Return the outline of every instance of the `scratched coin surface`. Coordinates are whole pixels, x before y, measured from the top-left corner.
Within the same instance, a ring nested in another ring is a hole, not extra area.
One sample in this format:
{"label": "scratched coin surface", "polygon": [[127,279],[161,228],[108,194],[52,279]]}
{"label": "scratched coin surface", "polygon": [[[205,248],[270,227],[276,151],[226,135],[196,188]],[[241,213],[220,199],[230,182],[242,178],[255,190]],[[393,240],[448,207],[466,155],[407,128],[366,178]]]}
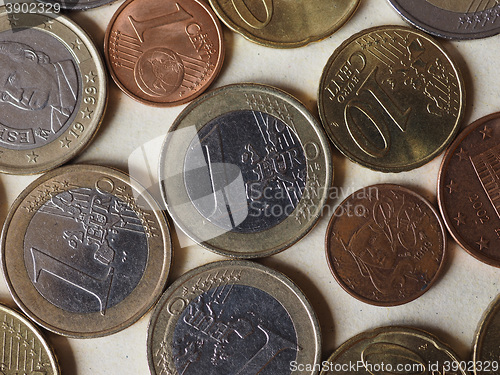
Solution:
{"label": "scratched coin surface", "polygon": [[21,314],[3,305],[0,305],[0,333],[1,357],[1,374],[8,374],[45,375],[60,375],[60,370],[54,352],[40,332],[31,321]]}
{"label": "scratched coin surface", "polygon": [[500,374],[500,347],[498,343],[500,335],[500,299],[497,295],[497,297],[488,308],[483,317],[478,327],[476,334],[473,351],[474,373],[476,375],[481,375],[485,374],[496,375]]}
{"label": "scratched coin surface", "polygon": [[159,2],[155,0],[129,0],[118,9],[109,24],[106,33],[104,50],[111,76],[122,91],[131,97],[145,104],[156,106],[171,106],[186,103],[201,94],[216,78],[222,66],[224,55],[224,48],[222,31],[217,17],[208,5],[198,0],[185,0],[181,1],[167,0]]}
{"label": "scratched coin surface", "polygon": [[[294,283],[284,275],[267,267],[248,261],[232,260],[211,263],[187,272],[172,284],[163,295],[154,310],[148,328],[147,346],[149,367],[152,374],[216,375],[237,374],[260,374],[265,375],[292,374],[291,363],[307,363],[317,367],[320,360],[320,331],[317,319],[307,299]],[[293,371],[294,374],[318,374],[314,371]]]}
{"label": "scratched coin surface", "polygon": [[226,86],[206,94],[192,103],[178,116],[167,135],[161,153],[159,174],[162,194],[168,210],[177,225],[196,242],[218,253],[228,256],[246,258],[267,256],[287,248],[304,236],[315,224],[320,215],[331,184],[333,172],[329,147],[320,125],[301,103],[286,93],[273,87],[254,84],[239,84]]}
{"label": "scratched coin surface", "polygon": [[360,189],[344,200],[336,209],[328,225],[326,237],[326,249],[327,261],[334,276],[343,289],[356,298],[366,303],[382,306],[393,306],[410,302],[426,292],[436,279],[442,266],[445,255],[446,241],[445,230],[437,211],[428,201],[416,193],[399,185],[379,184]]}
{"label": "scratched coin surface", "polygon": [[323,70],[318,97],[319,114],[323,125],[333,143],[349,159],[371,169],[386,172],[396,172],[407,171],[421,166],[440,154],[456,135],[463,115],[465,91],[461,75],[454,63],[437,43],[424,33],[407,27],[395,26],[383,26],[365,30],[351,37],[336,49]]}
{"label": "scratched coin surface", "polygon": [[337,0],[334,5],[330,1],[322,0],[296,0],[292,2],[285,0],[259,0],[250,2],[242,0],[208,0],[219,17],[229,28],[256,43],[275,48],[287,48],[298,47],[326,38],[347,22],[356,10],[359,4],[359,0]]}
{"label": "scratched coin surface", "polygon": [[500,113],[495,113],[477,120],[462,131],[447,151],[440,167],[437,190],[439,207],[448,230],[461,247],[478,259],[495,267],[500,267],[500,212],[499,193],[500,149],[499,145],[500,137]]}
{"label": "scratched coin surface", "polygon": [[388,374],[440,374],[469,375],[467,371],[452,366],[463,363],[450,347],[445,344],[432,334],[416,328],[391,326],[393,327],[381,327],[356,335],[341,345],[330,357],[320,375],[349,374],[365,375]]}
{"label": "scratched coin surface", "polygon": [[85,32],[72,21],[61,15],[48,13],[42,14],[8,14],[5,8],[1,6],[0,14],[0,172],[20,174],[31,174],[46,171],[64,163],[75,156],[86,147],[95,134],[100,124],[106,105],[107,80],[103,64],[97,50]]}
{"label": "scratched coin surface", "polygon": [[441,37],[452,39],[473,39],[487,37],[500,33],[500,2],[497,0],[388,0],[396,10],[406,21],[428,33]]}
{"label": "scratched coin surface", "polygon": [[74,165],[53,170],[33,182],[15,201],[8,215],[2,234],[2,266],[10,292],[19,307],[32,319],[43,327],[59,334],[80,338],[103,336],[116,332],[129,326],[142,316],[158,299],[165,284],[171,260],[171,245],[168,227],[162,212],[150,195],[127,175],[120,171],[105,167],[85,165]]}

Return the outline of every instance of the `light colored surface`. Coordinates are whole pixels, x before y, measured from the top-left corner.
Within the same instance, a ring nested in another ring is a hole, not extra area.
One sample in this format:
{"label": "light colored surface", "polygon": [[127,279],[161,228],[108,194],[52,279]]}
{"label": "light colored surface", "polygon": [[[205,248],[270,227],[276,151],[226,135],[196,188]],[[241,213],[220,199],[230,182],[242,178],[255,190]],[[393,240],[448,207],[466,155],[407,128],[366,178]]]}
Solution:
{"label": "light colored surface", "polygon": [[[390,308],[373,307],[357,301],[341,289],[331,275],[325,260],[324,237],[329,217],[328,213],[348,194],[364,186],[381,182],[400,183],[421,193],[434,203],[438,169],[442,156],[417,170],[399,174],[387,174],[371,171],[350,162],[334,150],[336,198],[329,201],[330,208],[308,236],[288,250],[259,262],[281,271],[293,279],[304,291],[318,314],[323,334],[323,359],[327,358],[338,345],[359,332],[380,326],[404,324],[428,329],[450,344],[463,359],[468,359],[471,350],[474,332],[483,312],[500,290],[500,270],[481,263],[470,256],[449,239],[449,252],[446,265],[437,283],[422,297],[406,305]],[[334,49],[349,36],[365,28],[386,24],[405,24],[385,0],[364,0],[352,19],[334,35],[325,40],[299,49],[279,50],[258,46],[225,29],[226,59],[221,73],[212,88],[231,83],[250,82],[269,84],[285,90],[296,96],[317,116],[316,100],[319,81],[323,67]],[[108,108],[103,124],[94,141],[74,162],[98,163],[130,171],[136,176],[149,176],[142,162],[144,155],[155,171],[159,145],[170,125],[184,106],[165,109],[147,107],[135,102],[120,92],[111,82]],[[146,355],[146,333],[149,315],[122,332],[101,339],[75,340],[47,334],[48,339],[54,346],[64,374],[92,375],[109,374],[148,374]],[[483,40],[456,42],[443,41],[443,45],[454,57],[463,73],[466,84],[468,102],[464,125],[487,114],[500,110],[500,35]],[[196,246],[183,235],[174,235],[175,251],[170,282],[190,268],[222,258]],[[72,13],[71,17],[90,33],[102,52],[103,38],[106,25],[119,4],[84,12]],[[16,197],[36,176],[25,177],[0,175],[0,222],[4,220],[8,208]],[[0,288],[0,301],[12,306],[13,303],[2,277]],[[147,177],[143,177],[143,183],[149,185]]]}

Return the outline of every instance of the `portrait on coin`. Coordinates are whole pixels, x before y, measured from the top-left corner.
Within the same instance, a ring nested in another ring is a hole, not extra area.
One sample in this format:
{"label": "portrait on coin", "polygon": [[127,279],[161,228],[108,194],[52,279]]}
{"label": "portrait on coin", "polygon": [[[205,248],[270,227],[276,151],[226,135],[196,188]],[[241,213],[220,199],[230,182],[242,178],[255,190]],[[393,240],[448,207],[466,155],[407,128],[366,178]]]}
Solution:
{"label": "portrait on coin", "polygon": [[41,129],[46,132],[57,133],[64,125],[72,115],[77,102],[78,78],[74,63],[70,60],[52,61],[48,55],[23,43],[5,41],[0,43],[0,103],[5,103],[9,105],[9,111],[15,116],[15,110],[33,112]]}

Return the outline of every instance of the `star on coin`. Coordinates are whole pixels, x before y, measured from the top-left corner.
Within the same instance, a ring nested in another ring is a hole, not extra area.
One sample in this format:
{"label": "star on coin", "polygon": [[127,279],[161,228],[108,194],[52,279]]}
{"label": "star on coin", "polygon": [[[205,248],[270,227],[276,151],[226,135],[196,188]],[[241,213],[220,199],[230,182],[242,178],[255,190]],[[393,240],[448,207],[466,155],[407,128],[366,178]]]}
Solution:
{"label": "star on coin", "polygon": [[88,108],[87,106],[85,109],[81,111],[82,115],[82,118],[86,118],[90,119],[91,118],[91,114],[94,112]]}
{"label": "star on coin", "polygon": [[455,185],[455,182],[452,180],[450,180],[450,183],[445,187],[449,189],[449,193],[452,194],[453,191],[456,191],[456,188],[452,185]]}
{"label": "star on coin", "polygon": [[71,142],[71,140],[66,137],[65,136],[64,140],[60,140],[61,144],[61,147],[64,148],[69,148],[69,146]]}
{"label": "star on coin", "polygon": [[88,83],[90,82],[95,83],[95,79],[97,78],[97,74],[96,74],[92,71],[89,72],[89,73],[85,75],[86,81]]}
{"label": "star on coin", "polygon": [[44,29],[52,29],[52,25],[54,22],[52,20],[48,19],[47,20],[43,22],[43,25]]}
{"label": "star on coin", "polygon": [[478,244],[480,248],[480,250],[487,249],[489,248],[489,240],[485,240],[481,235],[480,241],[476,242],[476,244]]}
{"label": "star on coin", "polygon": [[460,161],[464,160],[468,158],[468,155],[466,151],[462,148],[460,148],[460,151],[458,153],[454,154],[460,158]]}
{"label": "star on coin", "polygon": [[81,46],[83,43],[77,38],[74,42],[70,43],[72,44],[72,49],[74,50],[76,49],[81,50]]}
{"label": "star on coin", "polygon": [[38,155],[33,151],[32,150],[31,154],[27,154],[26,156],[28,157],[28,162],[31,163],[35,163],[37,162],[37,158],[40,156]]}
{"label": "star on coin", "polygon": [[465,215],[461,214],[463,213],[458,212],[457,217],[453,218],[457,223],[457,227],[458,226],[461,224],[465,224]]}
{"label": "star on coin", "polygon": [[487,127],[486,124],[483,130],[480,130],[480,132],[483,136],[483,141],[486,137],[491,138],[492,136],[492,129]]}

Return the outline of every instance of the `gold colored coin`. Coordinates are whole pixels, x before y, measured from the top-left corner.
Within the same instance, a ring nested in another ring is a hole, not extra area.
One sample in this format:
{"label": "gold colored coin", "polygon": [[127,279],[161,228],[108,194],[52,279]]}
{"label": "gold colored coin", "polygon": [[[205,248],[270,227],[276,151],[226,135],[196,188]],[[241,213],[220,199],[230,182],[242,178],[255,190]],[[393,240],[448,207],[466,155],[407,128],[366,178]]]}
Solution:
{"label": "gold colored coin", "polygon": [[159,298],[166,282],[171,260],[171,242],[167,223],[160,208],[149,194],[127,175],[120,171],[105,167],[86,165],[72,165],[50,171],[30,184],[15,201],[7,217],[2,234],[2,266],[10,293],[23,312],[40,325],[58,334],[79,338],[104,336],[126,328],[140,318]]}
{"label": "gold colored coin", "polygon": [[25,317],[19,313],[5,306],[0,305],[0,339],[2,355],[2,359],[0,373],[5,374],[55,375],[60,375],[60,370],[55,355],[53,351],[37,328]]}
{"label": "gold colored coin", "polygon": [[268,47],[281,48],[289,48],[298,47],[326,38],[346,23],[358,7],[359,0],[339,0],[334,2],[323,0],[297,0],[293,1],[281,0],[261,0],[249,2],[242,0],[209,0],[211,5],[219,17],[228,27],[251,41]]}
{"label": "gold colored coin", "polygon": [[87,34],[76,24],[64,16],[52,13],[8,13],[5,7],[0,8],[0,172],[19,174],[31,174],[40,173],[56,167],[73,158],[87,146],[94,136],[101,122],[105,110],[107,97],[107,77],[99,53]]}
{"label": "gold colored coin", "polygon": [[248,261],[233,261],[215,262],[202,266],[188,272],[173,283],[162,296],[154,311],[148,328],[147,351],[151,374],[181,374],[188,375],[211,374],[317,374],[317,370],[307,371],[291,371],[293,363],[308,363],[315,367],[320,366],[320,331],[316,316],[305,296],[290,279],[273,269]]}
{"label": "gold colored coin", "polygon": [[500,297],[497,296],[494,302],[488,308],[479,326],[476,334],[473,352],[474,372],[475,375],[486,375],[484,374],[496,375],[500,374],[500,348],[499,344],[500,332]]}
{"label": "gold colored coin", "polygon": [[430,37],[422,32],[403,26],[383,26],[365,30],[351,37],[335,50],[324,69],[319,87],[318,104],[321,121],[332,142],[349,159],[371,169],[386,172],[396,172],[407,171],[421,166],[440,154],[455,137],[464,113],[465,95],[463,80],[456,65],[442,48]]}
{"label": "gold colored coin", "polygon": [[467,371],[460,369],[460,364],[464,364],[451,349],[434,336],[422,330],[408,327],[383,327],[364,332],[348,340],[337,349],[323,365],[321,375],[343,375],[354,374],[358,375],[393,374],[455,374],[468,375]]}

